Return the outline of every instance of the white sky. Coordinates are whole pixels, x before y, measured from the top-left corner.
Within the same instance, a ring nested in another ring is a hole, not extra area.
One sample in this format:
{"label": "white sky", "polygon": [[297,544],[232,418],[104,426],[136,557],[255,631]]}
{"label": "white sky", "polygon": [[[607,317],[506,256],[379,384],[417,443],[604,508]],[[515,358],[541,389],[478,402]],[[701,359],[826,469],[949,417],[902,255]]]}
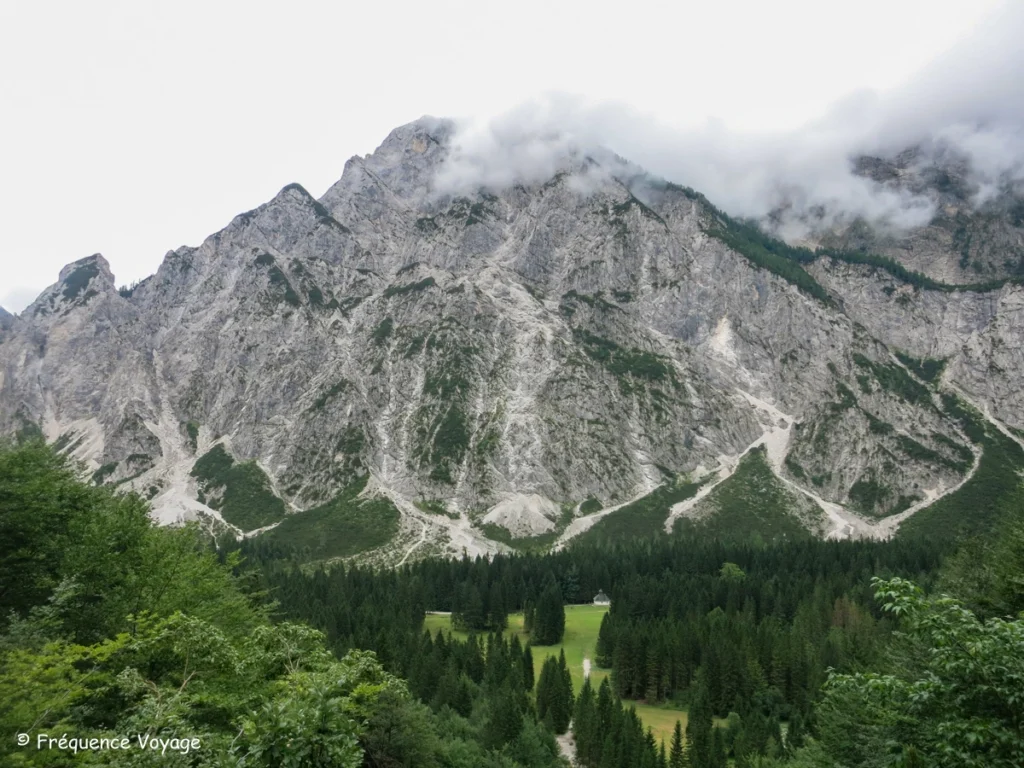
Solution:
{"label": "white sky", "polygon": [[266,201],[286,184],[297,180],[318,197],[339,177],[347,157],[371,152],[392,128],[425,114],[468,118],[496,114],[546,91],[579,94],[592,103],[621,102],[668,125],[695,125],[716,117],[733,132],[794,131],[854,90],[896,90],[1004,3],[999,0],[738,0],[582,2],[520,0],[514,3],[452,2],[257,2],[3,0],[0,14],[0,306],[21,311],[69,262],[98,251],[106,255],[121,285],[151,275],[169,249],[199,243],[238,213]]}

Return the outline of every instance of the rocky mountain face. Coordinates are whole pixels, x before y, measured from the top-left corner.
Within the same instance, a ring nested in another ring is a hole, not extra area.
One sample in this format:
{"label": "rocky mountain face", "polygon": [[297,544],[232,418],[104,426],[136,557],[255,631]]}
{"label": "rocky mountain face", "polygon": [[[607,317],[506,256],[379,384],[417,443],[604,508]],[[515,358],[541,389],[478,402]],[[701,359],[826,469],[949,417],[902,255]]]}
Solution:
{"label": "rocky mountain face", "polygon": [[907,230],[895,230],[871,225],[861,220],[815,232],[811,239],[813,244],[855,251],[865,251],[893,258],[908,268],[938,281],[953,284],[977,284],[1008,277],[1024,277],[1024,191],[1010,182],[983,187],[973,176],[968,159],[952,150],[926,155],[917,147],[888,158],[858,157],[853,162],[854,173],[878,183],[887,190],[912,194],[934,202],[935,214],[928,225]]}
{"label": "rocky mountain face", "polygon": [[[618,165],[578,153],[545,182],[459,196],[437,194],[433,182],[452,152],[452,125],[427,119],[396,129],[373,155],[350,159],[341,178],[319,201],[295,184],[195,247],[169,252],[157,273],[133,289],[120,289],[100,254],[75,262],[14,322],[0,315],[0,429],[10,433],[37,425],[49,440],[85,463],[95,480],[147,494],[162,522],[196,519],[246,535],[306,536],[322,542],[343,522],[367,534],[372,557],[385,563],[430,553],[493,552],[528,536],[571,537],[616,507],[682,479],[705,481],[701,494],[666,511],[668,519],[698,516],[749,450],[765,446],[767,463],[809,527],[828,536],[889,535],[900,521],[960,486],[976,470],[981,452],[939,395],[954,390],[1012,436],[1024,428],[1022,287],[1010,283],[987,292],[921,290],[880,269],[824,257],[797,270],[823,290],[819,295],[730,236],[731,224],[694,192],[646,177],[617,178]],[[389,520],[384,544],[371,536],[370,504]],[[1019,243],[1018,222],[1001,217],[998,231]],[[907,256],[897,243],[884,253]]]}
{"label": "rocky mountain face", "polygon": [[0,307],[0,341],[7,334],[16,322],[16,318],[8,312],[2,307]]}

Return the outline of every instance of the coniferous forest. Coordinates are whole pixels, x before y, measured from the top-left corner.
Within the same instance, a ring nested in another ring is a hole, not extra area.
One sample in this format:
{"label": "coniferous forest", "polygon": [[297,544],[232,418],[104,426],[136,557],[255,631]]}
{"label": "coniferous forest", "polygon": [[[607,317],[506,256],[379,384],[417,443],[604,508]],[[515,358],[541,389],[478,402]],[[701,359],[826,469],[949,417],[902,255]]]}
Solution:
{"label": "coniferous forest", "polygon": [[[566,748],[555,739],[571,732],[575,761],[586,768],[972,766],[1018,767],[1024,764],[1024,533],[1020,493],[1006,508],[996,537],[954,542],[915,537],[884,542],[811,540],[771,545],[717,542],[682,533],[655,539],[580,544],[554,554],[416,562],[389,571],[341,563],[313,567],[278,542],[214,540],[195,527],[159,528],[151,524],[145,500],[82,482],[75,468],[39,441],[0,446],[0,764],[14,766],[492,766],[504,768],[567,765]],[[566,605],[588,602],[601,590],[613,600],[597,635],[595,666],[610,672],[599,684],[575,686],[566,656],[539,656],[532,647],[558,644],[566,630]],[[633,707],[639,702],[677,709],[681,719],[670,739],[657,740]],[[424,631],[427,611],[450,613],[452,633]],[[507,631],[510,615],[520,613],[527,641]],[[117,750],[89,745],[124,737],[131,743]]]}

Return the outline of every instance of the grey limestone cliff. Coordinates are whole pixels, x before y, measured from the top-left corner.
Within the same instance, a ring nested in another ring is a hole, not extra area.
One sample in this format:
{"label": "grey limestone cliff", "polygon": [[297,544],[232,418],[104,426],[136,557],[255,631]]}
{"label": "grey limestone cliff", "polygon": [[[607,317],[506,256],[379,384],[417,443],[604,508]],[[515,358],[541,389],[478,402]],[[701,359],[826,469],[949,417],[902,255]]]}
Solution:
{"label": "grey limestone cliff", "polygon": [[[289,515],[330,503],[348,488],[389,501],[401,514],[396,560],[418,547],[454,552],[500,550],[473,525],[489,511],[514,510],[516,530],[551,531],[588,496],[607,506],[625,502],[679,476],[704,476],[771,434],[778,474],[831,512],[837,536],[950,489],[970,472],[971,451],[955,421],[936,406],[893,353],[949,358],[944,375],[1015,428],[1024,428],[1024,402],[1013,383],[1020,373],[1021,288],[1009,286],[988,294],[916,293],[903,304],[904,288],[870,269],[818,262],[809,269],[832,297],[816,299],[716,238],[715,213],[694,193],[651,179],[622,179],[594,156],[575,154],[549,180],[455,197],[437,193],[432,183],[450,151],[451,123],[427,119],[396,129],[373,155],[348,161],[341,179],[319,200],[292,184],[267,203],[236,218],[197,247],[168,252],[157,273],[131,290],[118,290],[106,260],[97,255],[75,262],[0,337],[0,429],[37,422],[48,438],[87,463],[97,479],[146,492],[161,520],[222,518],[209,493],[218,484],[195,465],[215,447],[265,480],[265,492],[284,500]],[[241,532],[281,517],[227,523]]]}

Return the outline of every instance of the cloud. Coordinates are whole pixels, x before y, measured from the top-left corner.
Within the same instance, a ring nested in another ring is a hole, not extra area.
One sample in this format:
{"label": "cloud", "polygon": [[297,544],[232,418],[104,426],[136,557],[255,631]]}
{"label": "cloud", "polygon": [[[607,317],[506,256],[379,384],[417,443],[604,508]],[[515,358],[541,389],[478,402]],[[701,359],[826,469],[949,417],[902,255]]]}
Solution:
{"label": "cloud", "polygon": [[35,288],[31,288],[24,286],[18,286],[8,290],[0,296],[0,306],[12,313],[19,313],[25,309],[39,295],[39,290]]}
{"label": "cloud", "polygon": [[563,116],[551,114],[542,104],[531,102],[491,120],[459,120],[449,156],[439,169],[434,181],[434,190],[440,194],[459,194],[479,188],[504,189],[517,184],[531,184],[545,181],[567,165],[580,147],[579,141],[565,126]]}
{"label": "cloud", "polygon": [[439,171],[434,186],[443,193],[452,194],[541,182],[600,146],[639,164],[655,175],[698,189],[731,214],[773,221],[780,234],[794,240],[806,234],[810,222],[828,226],[861,217],[883,227],[902,229],[928,223],[937,205],[931,193],[919,185],[878,181],[853,173],[853,162],[860,155],[892,156],[911,147],[918,150],[912,161],[919,170],[937,161],[964,163],[973,204],[982,204],[1008,186],[1024,190],[1024,64],[1024,47],[1017,42],[1024,30],[1024,2],[1004,5],[940,58],[902,86],[886,92],[860,91],[837,101],[825,115],[795,131],[772,133],[739,133],[713,120],[698,126],[667,125],[622,103],[592,103],[568,94],[550,93],[497,117],[459,122],[451,153]]}

